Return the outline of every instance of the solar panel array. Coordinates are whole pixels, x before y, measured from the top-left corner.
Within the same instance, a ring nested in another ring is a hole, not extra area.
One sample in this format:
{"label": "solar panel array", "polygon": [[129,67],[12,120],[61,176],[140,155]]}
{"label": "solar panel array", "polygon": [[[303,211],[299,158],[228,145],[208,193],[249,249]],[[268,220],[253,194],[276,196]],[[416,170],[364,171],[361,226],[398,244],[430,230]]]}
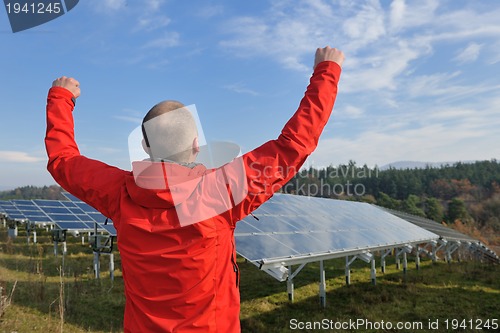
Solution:
{"label": "solar panel array", "polygon": [[459,232],[453,229],[447,227],[432,220],[406,213],[385,208],[379,207],[377,208],[387,211],[392,214],[400,217],[414,224],[438,234],[441,238],[447,241],[452,241],[458,244],[469,244],[470,250],[479,253],[484,258],[496,263],[500,263],[500,257],[493,251],[477,240],[468,235]]}
{"label": "solar panel array", "polygon": [[439,236],[448,240],[469,241],[473,242],[477,240],[469,236],[447,227],[441,224],[429,219],[407,213],[377,206],[377,208],[381,209],[412,223],[425,229],[435,233],[439,235]]}
{"label": "solar panel array", "polygon": [[[423,243],[440,238],[460,242],[469,242],[480,245],[476,248],[485,248],[485,252],[491,251],[471,237],[463,234],[430,220],[364,203],[281,194],[276,195],[256,210],[253,214],[257,219],[251,216],[247,217],[238,223],[235,234],[238,253],[250,261],[261,266],[284,262],[290,264],[317,261],[317,257],[326,258],[340,257],[380,249]],[[106,221],[106,217],[96,210],[71,194],[63,193],[68,200],[20,200],[0,201],[0,212],[12,220],[40,225],[54,225],[60,229],[83,232],[93,231],[96,223],[99,231],[104,231],[116,237],[116,231],[111,220]]]}
{"label": "solar panel array", "polygon": [[20,212],[12,202],[8,201],[0,201],[0,206],[5,215],[9,217],[10,219],[19,221],[23,222],[26,221],[26,217]]}
{"label": "solar panel array", "polygon": [[69,200],[44,200],[40,199],[30,200],[20,200],[0,201],[0,209],[9,219],[21,222],[27,222],[39,225],[54,225],[60,229],[83,232],[94,230],[97,222],[98,231],[107,231],[111,236],[116,236],[116,231],[111,220],[106,221],[106,217],[96,210],[77,198],[69,194],[63,193]]}
{"label": "solar panel array", "polygon": [[235,234],[238,253],[250,261],[260,266],[272,263],[282,263],[291,264],[310,261],[317,261],[316,257],[342,257],[349,253],[354,254],[376,249],[393,248],[410,244],[423,243],[438,239],[438,235],[415,225],[366,203],[281,194],[276,194],[271,199],[256,210],[253,214],[258,220],[251,216],[247,217],[238,223]]}

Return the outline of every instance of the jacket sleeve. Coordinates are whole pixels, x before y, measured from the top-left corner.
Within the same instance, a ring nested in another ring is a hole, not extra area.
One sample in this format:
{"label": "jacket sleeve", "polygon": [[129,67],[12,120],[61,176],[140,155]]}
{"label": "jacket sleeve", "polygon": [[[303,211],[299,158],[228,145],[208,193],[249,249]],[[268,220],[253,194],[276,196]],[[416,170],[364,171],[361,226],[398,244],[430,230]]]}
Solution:
{"label": "jacket sleeve", "polygon": [[316,148],[321,134],[331,114],[337,94],[337,86],[341,71],[340,66],[334,62],[327,61],[319,63],[316,67],[304,96],[296,112],[286,124],[278,138],[267,142],[261,146],[243,155],[241,160],[245,170],[247,196],[233,209],[231,219],[234,224],[249,214],[268,199],[292,178],[299,170],[307,158]]}
{"label": "jacket sleeve", "polygon": [[70,100],[73,96],[71,92],[61,87],[52,87],[49,91],[47,101],[47,127],[45,140],[46,150],[49,158],[47,168],[55,180],[66,190],[92,206],[108,217],[112,216],[117,206],[119,190],[127,172],[98,161],[87,158],[81,155],[74,138],[74,122],[72,112],[75,104]]}

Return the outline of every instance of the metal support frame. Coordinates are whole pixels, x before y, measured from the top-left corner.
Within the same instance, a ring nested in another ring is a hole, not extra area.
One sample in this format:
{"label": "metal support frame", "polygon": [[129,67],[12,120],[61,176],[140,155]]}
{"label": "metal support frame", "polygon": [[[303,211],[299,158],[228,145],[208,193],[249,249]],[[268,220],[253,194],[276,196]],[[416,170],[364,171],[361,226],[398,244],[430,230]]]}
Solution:
{"label": "metal support frame", "polygon": [[17,222],[14,220],[8,220],[8,237],[11,238],[16,238],[18,235],[18,229]]}
{"label": "metal support frame", "polygon": [[289,301],[293,302],[294,300],[294,285],[293,280],[296,275],[305,267],[306,263],[302,263],[295,271],[292,271],[292,267],[291,264],[288,268],[288,270],[289,274],[287,280],[287,289]]}
{"label": "metal support frame", "polygon": [[433,262],[436,262],[438,259],[437,254],[438,250],[439,252],[444,246],[445,248],[448,242],[444,239],[440,238],[438,242],[439,242],[439,246],[433,245]]}
{"label": "metal support frame", "polygon": [[36,228],[36,224],[29,221],[28,222],[27,220],[26,225],[27,242],[29,245],[30,241],[31,235],[33,235],[33,243],[37,244],[37,237]]}
{"label": "metal support frame", "polygon": [[396,257],[397,261],[396,263],[398,270],[399,268],[399,256],[402,255],[403,255],[403,273],[406,274],[408,262],[407,261],[407,253],[411,253],[413,249],[413,247],[409,244],[404,246],[398,251],[396,251]]}
{"label": "metal support frame", "polygon": [[376,285],[376,263],[374,255],[371,260],[371,280],[373,285]]}
{"label": "metal support frame", "polygon": [[93,252],[93,263],[95,278],[98,279],[100,278],[100,258],[101,254],[109,255],[110,257],[109,270],[110,268],[110,276],[111,280],[114,280],[114,256],[112,252],[113,250],[113,236],[109,235],[103,235],[97,233],[97,222],[94,227],[94,234],[89,235],[89,240],[92,246]]}
{"label": "metal support frame", "polygon": [[[285,258],[262,259],[258,261],[249,261],[267,273],[280,281],[287,281],[287,291],[289,300],[294,302],[294,278],[303,268],[307,263],[316,262],[320,262],[320,301],[325,305],[326,295],[326,289],[324,273],[324,261],[339,258],[345,258],[345,273],[346,285],[350,285],[350,266],[356,259],[360,259],[370,264],[370,275],[373,284],[376,284],[376,260],[371,252],[376,251],[380,251],[382,262],[382,271],[385,272],[385,265],[386,257],[390,254],[394,254],[399,263],[400,257],[403,257],[404,271],[406,273],[408,266],[408,261],[407,254],[412,252],[417,244],[422,244],[427,241],[426,246],[415,248],[419,253],[423,253],[434,258],[436,251],[430,251],[425,248],[431,246],[435,249],[438,243],[437,240],[427,240],[419,242],[385,245],[378,248],[362,249],[356,249],[348,251],[343,251],[342,254],[330,252],[312,258],[308,255],[300,256],[293,256]],[[469,247],[477,249],[478,252],[482,252],[479,246],[472,244]],[[294,271],[291,270],[294,265],[301,265]]]}
{"label": "metal support frame", "polygon": [[61,243],[63,244],[63,254],[64,256],[67,252],[67,248],[66,239],[67,230],[65,229],[53,229],[52,232],[52,240],[54,243],[54,255],[57,256],[58,252],[58,244]]}
{"label": "metal support frame", "polygon": [[419,247],[417,247],[416,254],[415,262],[416,268],[416,270],[420,270],[420,253],[423,252],[423,249]]}
{"label": "metal support frame", "polygon": [[452,255],[460,246],[460,242],[455,242],[453,243],[448,243],[448,245],[446,247],[446,261],[449,263],[451,263],[452,259]]}
{"label": "metal support frame", "polygon": [[349,256],[346,256],[345,274],[346,280],[346,285],[350,285],[350,266],[356,259],[360,259],[366,262],[367,263],[371,263],[372,265],[371,276],[372,280],[377,277],[376,276],[376,270],[374,274],[373,269],[374,265],[375,267],[375,262],[374,255],[367,251],[366,252],[360,253],[353,256],[351,260],[349,260]]}
{"label": "metal support frame", "polygon": [[390,254],[392,253],[393,249],[389,249],[382,253],[381,258],[381,271],[384,275],[385,274],[386,268],[386,262],[385,258]]}
{"label": "metal support frame", "polygon": [[110,278],[113,282],[114,278],[114,255],[113,253],[93,252],[93,259],[94,275],[96,279],[100,279],[100,274],[101,270],[100,263],[100,258],[101,254],[105,255],[109,255],[109,266]]}
{"label": "metal support frame", "polygon": [[[422,247],[417,247],[417,255],[418,259],[416,261],[417,269],[421,268],[420,267],[420,259],[419,255],[422,253],[433,260],[434,262],[437,258],[435,251],[437,243],[434,239],[426,244]],[[426,249],[430,246],[430,250]]]}
{"label": "metal support frame", "polygon": [[326,306],[326,281],[325,276],[324,263],[322,259],[320,262],[320,274],[319,293],[320,304],[324,309]]}

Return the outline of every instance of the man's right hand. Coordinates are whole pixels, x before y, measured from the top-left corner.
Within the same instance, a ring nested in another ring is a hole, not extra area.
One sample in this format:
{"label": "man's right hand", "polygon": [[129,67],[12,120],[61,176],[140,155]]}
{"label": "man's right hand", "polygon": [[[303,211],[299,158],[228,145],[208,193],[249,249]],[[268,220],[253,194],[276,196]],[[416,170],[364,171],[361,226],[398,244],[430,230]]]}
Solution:
{"label": "man's right hand", "polygon": [[53,87],[60,87],[64,88],[68,90],[74,95],[75,99],[79,97],[80,95],[80,90],[79,83],[76,79],[63,76],[53,81],[52,86]]}
{"label": "man's right hand", "polygon": [[335,48],[331,48],[328,46],[324,47],[326,48],[318,48],[316,51],[314,66],[314,69],[320,62],[327,61],[331,61],[336,62],[341,68],[344,61],[344,56],[343,52]]}

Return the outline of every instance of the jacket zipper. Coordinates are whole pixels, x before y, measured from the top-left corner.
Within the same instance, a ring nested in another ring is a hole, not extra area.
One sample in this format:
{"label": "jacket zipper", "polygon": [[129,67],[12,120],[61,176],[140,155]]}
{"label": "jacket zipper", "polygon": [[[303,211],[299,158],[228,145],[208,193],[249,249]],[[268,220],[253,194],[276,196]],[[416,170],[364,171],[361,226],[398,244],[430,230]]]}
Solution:
{"label": "jacket zipper", "polygon": [[231,255],[231,261],[233,265],[233,270],[236,276],[236,287],[239,287],[240,274],[239,273],[239,268],[236,262],[235,253],[235,248],[234,241],[232,242],[233,248]]}

